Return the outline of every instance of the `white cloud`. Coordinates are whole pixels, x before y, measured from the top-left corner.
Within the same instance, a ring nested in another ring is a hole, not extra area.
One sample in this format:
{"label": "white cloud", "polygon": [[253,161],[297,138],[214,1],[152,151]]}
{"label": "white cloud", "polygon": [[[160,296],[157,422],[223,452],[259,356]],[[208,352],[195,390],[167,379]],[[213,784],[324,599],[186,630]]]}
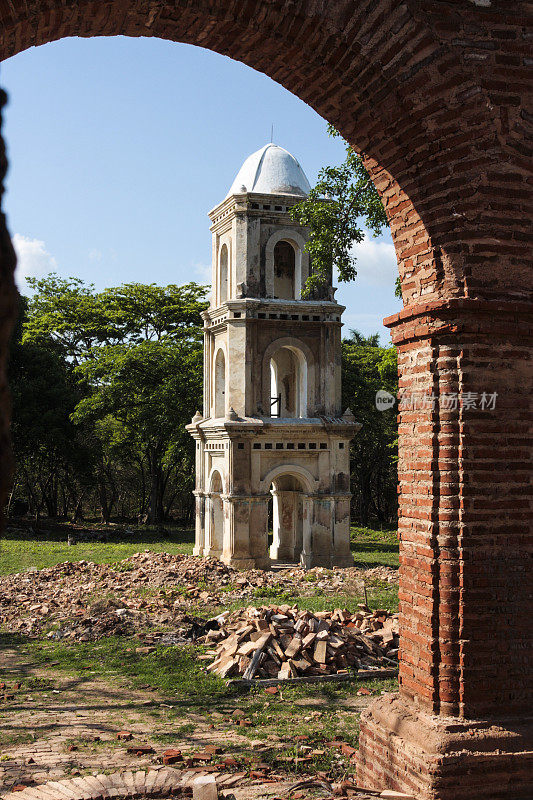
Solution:
{"label": "white cloud", "polygon": [[394,287],[395,281],[398,275],[398,268],[394,245],[381,238],[374,239],[367,231],[362,242],[354,245],[352,251],[357,260],[356,264],[357,276],[356,280],[369,286]]}
{"label": "white cloud", "polygon": [[89,256],[89,260],[95,262],[101,262],[103,258],[103,253],[99,250],[95,248],[94,248],[89,251],[88,256]]}
{"label": "white cloud", "polygon": [[41,277],[50,272],[57,270],[57,261],[47,250],[44,241],[29,237],[16,233],[12,239],[13,245],[17,255],[17,260],[16,277],[19,283],[23,283],[27,277]]}

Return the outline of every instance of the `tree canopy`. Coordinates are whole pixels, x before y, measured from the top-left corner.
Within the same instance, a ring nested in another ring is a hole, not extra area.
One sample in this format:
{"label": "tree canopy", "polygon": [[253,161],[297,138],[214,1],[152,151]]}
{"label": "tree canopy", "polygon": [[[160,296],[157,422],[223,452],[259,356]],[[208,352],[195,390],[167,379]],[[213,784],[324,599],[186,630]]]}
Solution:
{"label": "tree canopy", "polygon": [[65,279],[53,273],[40,279],[29,278],[28,282],[35,293],[28,302],[28,313],[23,332],[23,341],[38,341],[44,336],[50,337],[67,357],[77,364],[95,356],[100,347],[123,343],[134,345],[145,341],[174,340],[199,337],[200,312],[205,308],[206,287],[191,282],[182,286],[131,283],[97,292],[92,285],[86,285],[81,279],[73,277]]}
{"label": "tree canopy", "polygon": [[[350,281],[356,277],[356,257],[353,250],[353,245],[364,240],[365,227],[377,237],[388,224],[387,217],[378,193],[363,164],[362,158],[345,141],[346,155],[344,162],[339,166],[327,166],[320,170],[317,183],[311,190],[307,198],[293,207],[290,213],[297,222],[309,228],[310,233],[306,248],[309,252],[312,268],[305,290],[307,297],[321,297],[325,286],[330,283],[332,274],[336,269],[340,281]],[[341,135],[329,124],[328,129],[330,136],[337,137]]]}
{"label": "tree canopy", "polygon": [[[98,292],[78,278],[63,279],[54,274],[30,281],[35,294],[24,302],[24,312],[13,340],[10,368],[14,405],[14,438],[17,463],[16,487],[25,487],[29,504],[37,515],[43,506],[57,515],[59,499],[77,515],[83,498],[99,504],[104,521],[121,505],[129,514],[136,505],[138,517],[159,523],[178,496],[189,505],[192,486],[193,444],[184,427],[201,403],[202,389],[202,341],[201,312],[206,306],[206,287],[194,284],[161,286],[132,283]],[[49,501],[49,487],[54,487],[55,503]]]}
{"label": "tree canopy", "polygon": [[351,336],[342,342],[342,379],[343,407],[349,406],[362,427],[351,444],[351,468],[354,518],[359,519],[363,525],[367,525],[371,519],[380,523],[389,523],[395,520],[397,505],[397,426],[396,419],[397,409],[393,407],[384,411],[377,409],[375,401],[377,391],[385,390],[396,396],[398,388],[396,348],[380,346],[378,333],[367,337],[353,330]]}

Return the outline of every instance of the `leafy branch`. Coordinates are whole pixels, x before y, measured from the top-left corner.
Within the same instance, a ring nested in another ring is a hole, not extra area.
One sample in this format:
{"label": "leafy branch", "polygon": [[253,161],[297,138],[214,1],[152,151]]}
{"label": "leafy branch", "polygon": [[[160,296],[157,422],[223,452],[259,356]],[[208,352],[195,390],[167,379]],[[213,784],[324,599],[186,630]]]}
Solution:
{"label": "leafy branch", "polygon": [[[306,285],[304,296],[310,299],[327,297],[327,288],[336,269],[340,281],[354,280],[357,273],[353,245],[363,241],[366,227],[375,237],[381,234],[384,226],[388,225],[387,218],[378,193],[365,168],[361,157],[345,141],[346,159],[340,166],[321,168],[317,182],[306,199],[291,208],[291,215],[296,222],[309,228],[310,233],[306,248],[310,254],[311,272]],[[331,137],[340,137],[338,131],[330,124],[328,131]]]}

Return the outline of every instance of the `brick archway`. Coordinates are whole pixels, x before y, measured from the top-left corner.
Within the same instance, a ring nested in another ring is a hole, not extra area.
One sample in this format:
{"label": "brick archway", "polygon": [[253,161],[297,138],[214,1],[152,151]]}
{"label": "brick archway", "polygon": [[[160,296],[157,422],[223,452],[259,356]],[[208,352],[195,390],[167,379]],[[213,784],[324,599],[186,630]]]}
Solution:
{"label": "brick archway", "polygon": [[[527,70],[526,2],[514,2],[512,18],[506,0],[238,0],[89,0],[15,0],[0,5],[0,55],[4,59],[26,48],[71,35],[109,35],[154,36],[199,45],[230,56],[270,75],[332,122],[364,156],[386,207],[399,263],[405,309],[389,321],[399,352],[401,392],[423,394],[435,399],[416,413],[405,407],[400,418],[400,463],[402,660],[400,699],[377,701],[361,722],[360,783],[415,791],[422,798],[460,799],[482,793],[484,798],[530,797],[525,758],[525,715],[532,706],[526,687],[527,661],[526,637],[531,629],[525,553],[532,519],[531,446],[533,411],[531,403],[533,270],[529,251],[527,205],[531,190],[526,133],[532,79]],[[6,320],[13,312],[13,255],[5,227],[0,231],[1,309]],[[466,396],[498,393],[495,411],[450,406],[443,400],[458,391]],[[4,418],[0,441],[5,489],[8,463],[7,424]],[[4,325],[0,346],[5,356],[8,326]],[[4,382],[1,399],[8,408]]]}

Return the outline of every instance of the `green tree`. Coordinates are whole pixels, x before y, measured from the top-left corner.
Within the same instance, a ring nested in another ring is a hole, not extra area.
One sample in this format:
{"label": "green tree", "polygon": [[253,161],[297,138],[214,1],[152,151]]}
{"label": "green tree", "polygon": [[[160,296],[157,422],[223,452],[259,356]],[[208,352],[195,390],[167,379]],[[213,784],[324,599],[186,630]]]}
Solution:
{"label": "green tree", "polygon": [[200,311],[205,307],[206,288],[195,283],[178,286],[173,284],[163,287],[152,284],[129,283],[97,293],[92,284],[86,285],[81,279],[72,277],[65,279],[53,273],[40,279],[32,278],[27,280],[34,292],[28,303],[28,315],[24,327],[23,340],[35,342],[46,336],[57,344],[62,353],[77,365],[94,356],[100,347],[127,342],[131,344],[168,338],[199,337]]}
{"label": "green tree", "polygon": [[80,482],[87,480],[87,468],[90,462],[90,456],[77,428],[71,420],[71,415],[83,394],[73,372],[72,364],[68,362],[55,342],[44,335],[37,341],[23,341],[23,331],[27,318],[27,302],[23,297],[17,325],[13,334],[8,368],[13,407],[12,432],[16,463],[12,497],[26,496],[31,511],[37,520],[44,507],[50,517],[58,516],[60,509],[80,493]]}
{"label": "green tree", "polygon": [[346,344],[350,344],[371,347],[380,347],[380,338],[379,333],[371,334],[367,336],[363,335],[359,331],[352,329],[350,331],[350,335],[345,341]]}
{"label": "green tree", "polygon": [[397,440],[396,407],[383,411],[377,410],[375,400],[377,390],[385,390],[396,396],[397,392],[397,357],[395,347],[380,347],[378,334],[367,337],[353,330],[350,338],[342,341],[343,406],[351,408],[358,422],[362,423],[362,428],[353,441],[351,447],[351,465],[354,514],[364,526],[372,519],[380,523],[390,523],[394,521],[397,511]]}
{"label": "green tree", "polygon": [[[70,418],[85,430],[85,440],[91,443],[95,457],[94,468],[102,517],[107,522],[120,499],[129,493],[132,469],[136,470],[141,498],[139,511],[151,522],[160,522],[169,507],[168,494],[176,496],[176,486],[192,486],[193,443],[183,428],[200,404],[202,391],[201,347],[202,334],[200,313],[206,306],[206,288],[193,283],[162,287],[132,283],[98,292],[77,278],[62,279],[53,274],[31,283],[35,293],[29,302],[28,318],[24,325],[23,344],[54,348],[71,368],[82,392]],[[187,467],[187,481],[175,477],[178,465]]]}
{"label": "green tree", "polygon": [[[306,247],[310,254],[312,270],[306,285],[306,296],[319,298],[324,296],[334,270],[338,273],[339,281],[349,281],[356,277],[356,258],[353,251],[353,245],[363,240],[365,233],[364,226],[377,237],[388,224],[387,217],[378,193],[363,164],[361,156],[354,151],[346,142],[346,159],[340,166],[321,168],[316,185],[312,188],[307,198],[293,207],[291,213],[295,221],[309,228],[309,237]],[[334,137],[341,136],[331,124],[328,128],[329,134]]]}
{"label": "green tree", "polygon": [[[147,518],[150,523],[160,523],[164,516],[164,499],[169,480],[183,460],[183,451],[193,451],[193,444],[184,427],[191,418],[199,404],[202,392],[202,350],[199,342],[162,339],[158,341],[144,341],[137,344],[121,344],[101,348],[96,357],[85,362],[79,369],[93,389],[92,393],[78,404],[72,419],[77,422],[92,422],[108,452],[127,441],[130,450],[134,450],[146,464],[149,478],[149,506]],[[189,475],[192,460],[190,456],[189,461]]]}

